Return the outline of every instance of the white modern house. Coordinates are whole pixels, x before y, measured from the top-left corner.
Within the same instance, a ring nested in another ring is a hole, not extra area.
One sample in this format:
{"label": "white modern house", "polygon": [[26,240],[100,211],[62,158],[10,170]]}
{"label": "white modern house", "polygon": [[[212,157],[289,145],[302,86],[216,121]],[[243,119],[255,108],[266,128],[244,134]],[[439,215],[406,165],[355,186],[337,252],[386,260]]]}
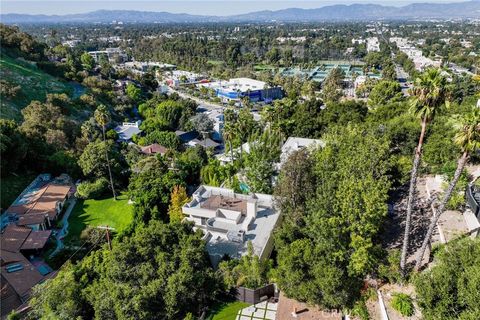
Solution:
{"label": "white modern house", "polygon": [[225,148],[225,149],[224,153],[223,153],[216,155],[216,157],[220,162],[223,165],[225,165],[232,162],[232,161],[237,159],[243,153],[250,153],[250,144],[251,143],[247,142],[240,147],[233,149],[233,160],[232,157],[232,152],[231,152]]}
{"label": "white modern house", "polygon": [[312,149],[320,147],[324,147],[325,145],[324,141],[317,139],[313,139],[294,137],[289,137],[283,145],[281,150],[280,163],[279,167],[281,167],[283,163],[285,163],[290,155],[295,152],[305,148]]}
{"label": "white modern house", "polygon": [[118,133],[118,139],[119,141],[130,142],[134,135],[139,135],[142,131],[139,127],[141,123],[141,121],[139,120],[135,122],[123,122],[122,125],[119,125],[114,128],[114,131]]}
{"label": "white modern house", "polygon": [[248,195],[238,194],[231,189],[201,185],[194,193],[191,201],[183,206],[182,210],[188,221],[194,222],[196,228],[203,230],[207,244],[207,248],[213,265],[217,266],[224,256],[229,256],[233,258],[238,258],[247,253],[247,243],[252,242],[255,254],[264,260],[270,256],[273,246],[272,232],[279,221],[280,213],[274,208],[272,195],[262,194],[252,194]]}

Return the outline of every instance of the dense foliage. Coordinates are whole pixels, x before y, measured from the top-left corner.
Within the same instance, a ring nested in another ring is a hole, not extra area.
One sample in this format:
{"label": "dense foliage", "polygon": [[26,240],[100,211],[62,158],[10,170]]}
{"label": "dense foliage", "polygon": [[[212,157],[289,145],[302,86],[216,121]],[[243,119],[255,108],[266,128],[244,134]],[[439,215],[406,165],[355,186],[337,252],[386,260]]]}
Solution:
{"label": "dense foliage", "polygon": [[144,227],[138,227],[134,234],[114,243],[112,250],[100,250],[86,258],[79,265],[67,265],[56,278],[48,281],[36,288],[33,294],[31,318],[77,319],[81,318],[122,319],[158,319],[159,317],[169,319],[178,319],[190,312],[198,316],[211,300],[215,298],[218,291],[218,284],[205,251],[201,232],[194,233],[191,226],[187,224],[172,224],[168,225],[155,221]]}
{"label": "dense foliage", "polygon": [[478,290],[480,283],[480,240],[472,240],[466,239],[452,242],[440,250],[436,257],[436,264],[431,269],[419,274],[415,282],[418,303],[425,319],[474,319],[480,317],[480,308],[478,303],[480,291]]}
{"label": "dense foliage", "polygon": [[[380,249],[377,238],[382,222],[386,215],[386,202],[389,185],[387,173],[389,169],[389,142],[377,132],[351,126],[341,129],[333,130],[324,138],[326,146],[315,153],[312,165],[313,177],[308,168],[297,173],[306,185],[315,186],[314,190],[298,199],[297,190],[281,190],[279,197],[286,214],[285,221],[277,235],[278,263],[278,284],[286,294],[297,299],[329,307],[349,306],[353,302],[356,291],[351,289],[360,287],[364,276],[373,270],[378,262]],[[284,173],[280,178],[280,185],[290,180],[289,174]],[[298,205],[307,209],[303,212],[295,210]],[[299,161],[296,156],[288,161]],[[299,184],[296,188],[303,188]]]}

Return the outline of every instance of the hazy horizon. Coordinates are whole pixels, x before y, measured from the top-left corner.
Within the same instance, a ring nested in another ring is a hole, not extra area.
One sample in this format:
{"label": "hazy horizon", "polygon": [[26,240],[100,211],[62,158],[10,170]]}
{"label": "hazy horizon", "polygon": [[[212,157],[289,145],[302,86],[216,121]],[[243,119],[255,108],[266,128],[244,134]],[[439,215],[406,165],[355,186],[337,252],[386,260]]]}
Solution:
{"label": "hazy horizon", "polygon": [[346,4],[346,5],[358,3],[364,4],[368,3],[395,6],[403,6],[412,3],[424,2],[433,3],[443,3],[462,2],[467,0],[365,0],[352,1],[348,0],[333,1],[329,0],[322,1],[318,0],[288,1],[280,1],[268,0],[256,1],[252,0],[236,1],[225,1],[217,0],[203,1],[199,0],[179,1],[156,1],[152,0],[148,1],[117,1],[119,0],[101,1],[88,0],[80,1],[47,1],[37,0],[33,1],[13,0],[1,1],[0,10],[2,14],[14,13],[23,14],[63,15],[67,14],[84,13],[99,10],[114,10],[163,11],[174,13],[183,13],[201,15],[212,15],[223,16],[232,15],[264,10],[278,10],[290,8],[300,8],[309,9],[338,4]]}

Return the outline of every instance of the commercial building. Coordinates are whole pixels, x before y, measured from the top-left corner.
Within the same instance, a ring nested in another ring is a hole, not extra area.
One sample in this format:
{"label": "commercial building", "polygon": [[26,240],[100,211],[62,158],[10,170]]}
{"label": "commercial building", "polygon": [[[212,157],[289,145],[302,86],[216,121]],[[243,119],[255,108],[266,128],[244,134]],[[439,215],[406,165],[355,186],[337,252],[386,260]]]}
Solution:
{"label": "commercial building", "polygon": [[133,72],[134,73],[143,74],[150,71],[157,70],[162,71],[171,70],[175,70],[176,66],[172,64],[161,63],[157,62],[150,62],[134,61],[131,61],[127,62],[123,63],[125,64],[118,66],[120,67],[128,70]]}
{"label": "commercial building", "polygon": [[428,67],[440,67],[442,64],[442,60],[437,58],[434,60],[427,57],[423,56],[423,52],[415,47],[408,39],[404,38],[397,37],[393,37],[388,40],[395,43],[401,52],[405,53],[413,62],[415,66],[415,69],[421,71]]}
{"label": "commercial building", "polygon": [[200,83],[206,81],[207,77],[204,75],[191,72],[182,70],[171,70],[173,71],[166,72],[164,76],[166,80],[165,81],[169,86],[174,88],[182,85],[195,84]]}
{"label": "commercial building", "polygon": [[123,62],[128,60],[128,56],[122,49],[118,48],[106,48],[105,50],[93,51],[89,51],[88,54],[90,54],[93,58],[96,63],[98,63],[102,57],[104,57],[110,62],[115,62],[119,61]]}
{"label": "commercial building", "polygon": [[272,195],[262,194],[252,194],[248,195],[238,194],[230,189],[201,185],[194,193],[191,201],[183,206],[182,210],[188,221],[194,222],[196,228],[200,229],[205,233],[204,238],[207,243],[207,249],[214,266],[218,264],[225,255],[234,258],[238,258],[247,253],[248,241],[252,244],[254,253],[262,259],[266,259],[270,256],[273,246],[272,233],[280,218],[280,212],[274,208]]}
{"label": "commercial building", "polygon": [[236,100],[240,100],[245,97],[248,97],[253,102],[264,101],[268,102],[273,100],[283,98],[283,90],[279,87],[269,87],[265,82],[248,78],[233,78],[227,81],[219,81],[199,84],[198,86],[206,87],[215,91],[216,95],[225,101]]}

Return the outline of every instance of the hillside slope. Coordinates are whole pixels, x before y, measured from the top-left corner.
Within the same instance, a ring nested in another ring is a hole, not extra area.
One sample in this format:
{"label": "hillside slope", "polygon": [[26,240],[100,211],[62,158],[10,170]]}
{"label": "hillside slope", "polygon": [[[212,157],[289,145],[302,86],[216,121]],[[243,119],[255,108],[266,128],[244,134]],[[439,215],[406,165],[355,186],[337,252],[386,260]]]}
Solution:
{"label": "hillside slope", "polygon": [[7,81],[11,86],[20,86],[20,88],[14,97],[8,97],[2,93],[0,99],[0,117],[17,120],[21,119],[21,109],[27,106],[33,100],[37,100],[44,101],[47,93],[66,93],[70,95],[74,92],[73,88],[70,84],[48,74],[36,67],[34,63],[29,62],[20,58],[15,59],[3,53],[0,57],[0,79]]}

